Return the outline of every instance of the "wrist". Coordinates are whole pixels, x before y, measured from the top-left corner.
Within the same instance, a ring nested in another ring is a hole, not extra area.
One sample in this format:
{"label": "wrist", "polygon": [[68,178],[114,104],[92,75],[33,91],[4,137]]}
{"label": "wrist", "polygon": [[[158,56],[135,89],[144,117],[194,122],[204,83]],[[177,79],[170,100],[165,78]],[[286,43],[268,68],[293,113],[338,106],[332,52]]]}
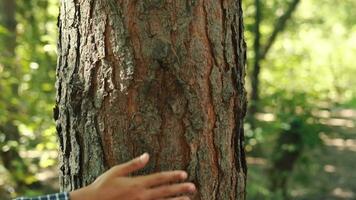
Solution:
{"label": "wrist", "polygon": [[90,185],[88,186],[74,190],[70,192],[69,193],[70,200],[92,200],[96,199],[94,198],[90,188]]}

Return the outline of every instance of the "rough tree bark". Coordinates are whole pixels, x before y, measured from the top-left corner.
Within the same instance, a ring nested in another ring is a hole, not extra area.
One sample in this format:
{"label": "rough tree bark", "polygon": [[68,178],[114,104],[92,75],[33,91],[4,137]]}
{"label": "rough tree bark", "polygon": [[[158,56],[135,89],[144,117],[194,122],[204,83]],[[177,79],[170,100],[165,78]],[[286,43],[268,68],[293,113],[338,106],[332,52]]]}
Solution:
{"label": "rough tree bark", "polygon": [[245,199],[246,167],[243,145],[243,120],[246,109],[246,96],[244,88],[245,64],[245,47],[243,35],[241,0],[144,0],[140,1],[126,0],[62,0],[59,21],[59,54],[57,70],[57,96],[54,114],[60,145],[60,184],[63,190],[72,190],[91,183],[96,177],[113,165],[124,162],[144,152],[149,152],[152,158],[150,164],[140,173],[144,174],[162,170],[185,169],[190,175],[189,180],[197,184],[199,192],[193,199],[212,200]]}

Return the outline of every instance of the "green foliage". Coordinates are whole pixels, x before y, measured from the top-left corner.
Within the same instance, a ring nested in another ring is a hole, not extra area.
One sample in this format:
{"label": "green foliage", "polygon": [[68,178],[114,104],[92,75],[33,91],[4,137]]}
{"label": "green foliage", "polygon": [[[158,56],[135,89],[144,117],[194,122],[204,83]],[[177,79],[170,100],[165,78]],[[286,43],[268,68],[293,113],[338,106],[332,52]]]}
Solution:
{"label": "green foliage", "polygon": [[[52,118],[52,112],[54,101],[54,88],[56,57],[56,41],[57,37],[56,20],[58,13],[58,2],[54,0],[41,0],[21,1],[17,0],[16,5],[15,14],[16,32],[12,32],[4,25],[0,26],[0,141],[0,151],[5,154],[11,152],[17,152],[22,157],[11,160],[11,166],[15,166],[13,170],[3,167],[0,176],[6,176],[11,179],[4,182],[0,182],[0,187],[3,187],[13,195],[19,192],[23,195],[37,193],[35,190],[28,190],[29,187],[38,181],[37,173],[48,167],[54,166],[56,162],[56,154],[50,153],[56,150],[56,143],[55,130]],[[3,129],[8,124],[16,126],[12,131]],[[14,46],[5,45],[5,41],[10,39],[13,40]],[[1,157],[2,162],[8,162],[5,158]],[[0,19],[5,13],[0,13]],[[15,134],[17,131],[19,135]]]}
{"label": "green foliage", "polygon": [[271,113],[272,111],[276,117],[275,126],[279,127],[280,131],[288,131],[292,128],[292,124],[297,124],[298,130],[301,134],[303,140],[303,144],[310,147],[314,147],[320,143],[318,133],[322,128],[318,122],[318,119],[313,116],[312,112],[318,109],[318,99],[314,99],[311,95],[303,92],[299,93],[290,93],[284,90],[282,91],[277,91],[272,95],[264,98],[262,102],[266,104],[265,108],[272,107]]}
{"label": "green foliage", "polygon": [[[297,10],[287,23],[287,27],[278,37],[266,58],[261,64],[259,112],[253,129],[249,121],[245,124],[246,146],[248,156],[261,158],[264,162],[249,166],[248,199],[283,199],[281,192],[273,193],[269,187],[268,169],[281,154],[273,152],[293,152],[302,147],[304,152],[321,149],[322,145],[319,135],[320,132],[328,132],[330,128],[322,124],[320,117],[314,114],[320,111],[329,111],[340,105],[350,108],[356,108],[356,85],[354,61],[356,37],[355,12],[356,0],[302,0]],[[0,162],[0,189],[0,198],[2,198],[1,191],[7,191],[14,195],[20,192],[24,195],[38,195],[38,190],[30,190],[29,186],[38,180],[37,174],[46,168],[54,166],[56,162],[56,144],[55,129],[52,119],[52,111],[54,100],[54,87],[56,56],[56,42],[57,38],[56,19],[58,12],[58,0],[16,0],[16,32],[10,32],[4,23],[0,23],[0,152],[16,152],[22,157],[11,161],[14,170],[6,168],[3,156]],[[310,174],[320,171],[322,167],[315,158],[307,153],[301,153],[294,170],[290,172],[290,190],[308,191],[316,180],[311,180]],[[279,0],[262,1],[261,44],[266,44],[277,18],[281,16],[291,1]],[[253,62],[254,15],[255,9],[253,0],[243,1],[244,8],[245,34],[248,46],[248,76]],[[283,144],[278,147],[278,138],[293,131],[295,126],[302,139],[301,145]],[[3,128],[8,125],[15,126],[19,134],[11,134]],[[8,46],[10,38],[15,38],[14,47]],[[25,186],[19,186],[18,180],[23,181]],[[1,21],[5,12],[0,12]],[[319,193],[328,193],[323,188]],[[44,188],[37,188],[43,192]]]}
{"label": "green foliage", "polygon": [[[265,163],[249,164],[248,186],[248,199],[284,199],[282,194],[275,193],[270,190],[270,178],[268,170],[273,168],[273,163],[280,158],[283,152],[293,152],[301,147],[303,153],[298,158],[294,170],[289,172],[288,176],[290,184],[288,186],[289,191],[296,191],[292,199],[297,199],[297,195],[307,195],[317,178],[311,179],[312,173],[322,170],[319,158],[308,155],[323,148],[323,144],[320,138],[320,133],[329,133],[334,128],[322,122],[326,118],[320,117],[317,113],[324,112],[328,113],[340,106],[352,109],[356,109],[356,88],[351,86],[356,84],[354,76],[356,69],[353,62],[356,51],[354,45],[356,36],[355,13],[352,8],[356,7],[356,1],[350,0],[343,1],[329,0],[311,0],[307,1],[301,0],[293,16],[287,23],[286,29],[280,33],[267,56],[261,63],[260,86],[260,99],[258,106],[260,112],[255,116],[250,116],[245,124],[246,146],[247,155],[254,159],[265,159]],[[261,38],[262,47],[266,43],[278,18],[286,9],[291,1],[277,0],[261,1],[262,7]],[[254,15],[255,9],[253,0],[244,1],[245,27],[246,31],[245,35],[248,47],[248,78],[252,70],[254,58],[253,46],[254,32]],[[289,134],[292,130],[293,124],[298,124],[297,129],[301,137],[301,145],[279,144],[278,140],[284,134]],[[313,192],[322,194],[329,193],[314,186]],[[250,128],[252,123],[255,128]],[[280,172],[280,178],[284,175]],[[251,82],[247,78],[247,83]]]}

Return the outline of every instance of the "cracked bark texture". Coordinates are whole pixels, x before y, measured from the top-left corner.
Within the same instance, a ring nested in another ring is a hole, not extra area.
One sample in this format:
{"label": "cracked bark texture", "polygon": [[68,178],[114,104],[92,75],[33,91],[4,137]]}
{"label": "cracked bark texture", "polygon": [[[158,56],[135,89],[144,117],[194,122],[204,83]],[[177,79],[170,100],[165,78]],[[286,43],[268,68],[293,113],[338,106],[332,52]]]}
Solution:
{"label": "cracked bark texture", "polygon": [[197,186],[199,191],[192,199],[211,200],[226,200],[245,199],[246,167],[243,145],[243,120],[246,109],[246,96],[244,87],[245,67],[245,45],[243,35],[241,0],[66,0],[62,0],[58,24],[59,30],[57,77],[56,87],[57,93],[54,115],[60,146],[60,184],[62,190],[68,191],[90,184],[98,176],[110,167],[127,161],[144,152],[150,153],[151,160],[147,167],[136,174],[145,174],[162,170],[183,169],[189,173],[189,181],[193,181]]}

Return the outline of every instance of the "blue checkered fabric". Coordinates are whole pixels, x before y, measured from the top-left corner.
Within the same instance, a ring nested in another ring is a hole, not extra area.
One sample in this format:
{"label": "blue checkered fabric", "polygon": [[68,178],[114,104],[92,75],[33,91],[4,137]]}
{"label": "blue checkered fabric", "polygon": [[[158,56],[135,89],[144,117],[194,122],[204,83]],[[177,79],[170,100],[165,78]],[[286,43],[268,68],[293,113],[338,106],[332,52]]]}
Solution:
{"label": "blue checkered fabric", "polygon": [[21,197],[14,199],[17,200],[69,200],[69,194],[68,192],[64,192],[62,193],[50,194],[42,196],[34,197]]}

